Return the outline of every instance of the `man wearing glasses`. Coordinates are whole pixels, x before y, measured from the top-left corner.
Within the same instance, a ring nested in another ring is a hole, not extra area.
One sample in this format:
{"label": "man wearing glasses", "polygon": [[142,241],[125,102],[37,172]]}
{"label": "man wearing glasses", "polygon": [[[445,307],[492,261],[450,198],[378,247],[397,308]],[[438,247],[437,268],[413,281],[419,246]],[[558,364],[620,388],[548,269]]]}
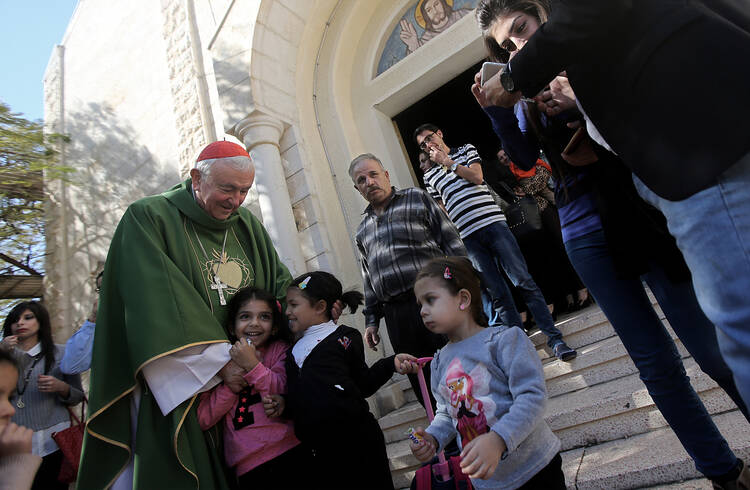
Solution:
{"label": "man wearing glasses", "polygon": [[514,285],[521,293],[540,330],[548,337],[547,344],[561,361],[571,361],[578,354],[563,341],[562,334],[556,327],[541,291],[529,273],[526,263],[515,239],[505,221],[505,217],[493,197],[484,181],[480,158],[475,147],[469,143],[455,148],[450,148],[444,143],[442,131],[435,125],[423,124],[414,131],[414,139],[422,152],[427,153],[433,165],[424,172],[424,181],[428,192],[443,208],[457,227],[473,264],[482,275],[482,279],[492,298],[491,305],[484,306],[490,316],[497,310],[504,325],[521,326],[522,322],[513,302],[512,295],[497,265],[496,258]]}

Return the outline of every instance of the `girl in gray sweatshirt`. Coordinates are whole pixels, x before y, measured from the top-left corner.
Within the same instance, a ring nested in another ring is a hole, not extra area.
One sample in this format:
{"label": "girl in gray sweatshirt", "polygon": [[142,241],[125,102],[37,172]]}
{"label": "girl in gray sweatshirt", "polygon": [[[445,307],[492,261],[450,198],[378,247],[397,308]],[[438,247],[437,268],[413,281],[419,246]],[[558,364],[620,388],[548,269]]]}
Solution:
{"label": "girl in gray sweatshirt", "polygon": [[516,327],[489,327],[482,311],[480,280],[477,272],[467,259],[459,257],[435,258],[424,267],[418,276],[414,288],[425,326],[433,332],[445,335],[449,343],[436,353],[431,364],[431,389],[437,401],[437,411],[434,419],[426,430],[416,429],[423,441],[410,447],[419,461],[428,462],[456,436],[461,450],[461,467],[476,489],[565,489],[565,482],[559,454],[560,443],[543,418],[546,392],[541,363],[532,344],[522,330]]}

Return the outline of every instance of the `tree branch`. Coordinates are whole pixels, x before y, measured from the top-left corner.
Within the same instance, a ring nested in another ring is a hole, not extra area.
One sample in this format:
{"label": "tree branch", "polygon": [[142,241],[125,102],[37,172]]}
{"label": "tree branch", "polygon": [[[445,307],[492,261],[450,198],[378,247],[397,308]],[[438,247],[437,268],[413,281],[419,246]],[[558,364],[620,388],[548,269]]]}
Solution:
{"label": "tree branch", "polygon": [[0,259],[1,259],[33,275],[42,276],[42,274],[30,267],[17,260],[2,253],[0,253]]}

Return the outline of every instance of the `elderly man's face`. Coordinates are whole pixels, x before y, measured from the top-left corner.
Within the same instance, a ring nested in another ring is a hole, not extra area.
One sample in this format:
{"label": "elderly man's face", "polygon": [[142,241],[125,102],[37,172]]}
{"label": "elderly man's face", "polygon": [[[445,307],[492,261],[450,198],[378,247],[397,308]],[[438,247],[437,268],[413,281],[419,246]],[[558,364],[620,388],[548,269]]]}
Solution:
{"label": "elderly man's face", "polygon": [[387,201],[392,192],[389,176],[388,172],[375,160],[365,160],[356,165],[352,177],[355,187],[366,200],[376,207]]}
{"label": "elderly man's face", "polygon": [[190,173],[196,200],[200,207],[206,211],[209,215],[218,220],[226,220],[243,203],[253,183],[255,171],[252,167],[248,170],[239,170],[227,163],[215,162],[212,167],[210,176],[201,175],[200,170],[193,168]]}

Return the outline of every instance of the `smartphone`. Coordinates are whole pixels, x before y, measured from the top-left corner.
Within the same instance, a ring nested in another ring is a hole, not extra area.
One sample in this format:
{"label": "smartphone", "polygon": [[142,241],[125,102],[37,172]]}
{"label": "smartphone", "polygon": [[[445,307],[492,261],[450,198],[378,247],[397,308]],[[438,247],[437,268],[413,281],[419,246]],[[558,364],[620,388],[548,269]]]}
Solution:
{"label": "smartphone", "polygon": [[506,65],[505,63],[489,62],[484,62],[481,69],[481,85],[483,85],[491,78],[503,69]]}

